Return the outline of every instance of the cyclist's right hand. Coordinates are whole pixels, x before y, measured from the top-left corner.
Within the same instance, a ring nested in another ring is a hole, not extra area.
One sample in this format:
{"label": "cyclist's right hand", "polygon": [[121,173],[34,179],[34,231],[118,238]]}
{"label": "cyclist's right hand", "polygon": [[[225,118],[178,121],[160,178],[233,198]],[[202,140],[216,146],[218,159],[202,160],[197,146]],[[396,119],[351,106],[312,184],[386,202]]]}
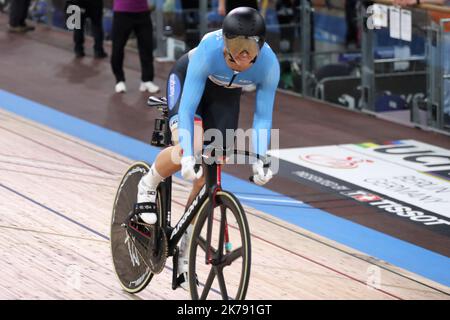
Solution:
{"label": "cyclist's right hand", "polygon": [[194,157],[192,156],[186,156],[188,157],[183,157],[181,160],[181,166],[182,166],[181,170],[181,174],[184,179],[192,181],[192,180],[201,178],[203,174],[203,170],[201,166],[200,167],[198,171],[199,172],[195,172],[195,166],[196,162]]}
{"label": "cyclist's right hand", "polygon": [[268,167],[265,173],[264,170],[264,162],[258,159],[257,162],[254,163],[252,167],[254,175],[251,177],[251,181],[252,181],[256,184],[261,186],[266,184],[266,183],[270,181],[273,176],[272,170]]}

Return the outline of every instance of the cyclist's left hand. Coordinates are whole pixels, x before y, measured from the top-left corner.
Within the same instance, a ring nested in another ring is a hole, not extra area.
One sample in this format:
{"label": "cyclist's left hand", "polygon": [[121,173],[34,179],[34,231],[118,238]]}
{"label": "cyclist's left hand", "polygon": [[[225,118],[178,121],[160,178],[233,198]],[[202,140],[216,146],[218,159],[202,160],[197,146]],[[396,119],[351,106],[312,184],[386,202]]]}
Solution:
{"label": "cyclist's left hand", "polygon": [[263,185],[270,181],[270,180],[273,176],[273,174],[270,168],[267,168],[266,174],[265,172],[264,174],[264,169],[263,165],[264,165],[262,161],[258,159],[257,162],[254,163],[252,167],[254,176],[253,177],[253,181],[258,185]]}

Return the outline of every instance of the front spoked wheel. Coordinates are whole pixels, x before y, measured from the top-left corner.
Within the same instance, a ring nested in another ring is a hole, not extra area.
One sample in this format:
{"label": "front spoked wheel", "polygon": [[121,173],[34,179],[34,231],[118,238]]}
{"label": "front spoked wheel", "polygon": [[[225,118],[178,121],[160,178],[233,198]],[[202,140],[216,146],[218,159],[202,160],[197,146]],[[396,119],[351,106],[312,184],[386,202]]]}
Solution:
{"label": "front spoked wheel", "polygon": [[[189,272],[188,272],[190,291],[192,299],[221,299],[226,300],[231,299],[240,300],[245,299],[250,276],[251,254],[250,232],[244,210],[236,197],[225,191],[217,191],[213,219],[211,243],[211,247],[207,248],[207,230],[209,210],[209,200],[202,206],[195,224],[190,244],[189,265]],[[207,258],[209,263],[205,264]]]}

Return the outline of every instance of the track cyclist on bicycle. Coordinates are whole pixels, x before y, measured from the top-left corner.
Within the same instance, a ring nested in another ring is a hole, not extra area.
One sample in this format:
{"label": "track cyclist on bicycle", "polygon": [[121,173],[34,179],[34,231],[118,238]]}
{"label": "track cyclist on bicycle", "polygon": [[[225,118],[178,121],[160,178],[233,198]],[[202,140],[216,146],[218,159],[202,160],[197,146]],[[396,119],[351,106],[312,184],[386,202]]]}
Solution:
{"label": "track cyclist on bicycle", "polygon": [[[137,202],[140,208],[140,218],[149,225],[157,222],[156,207],[156,189],[161,180],[172,175],[181,169],[181,173],[184,179],[194,181],[187,205],[191,203],[205,182],[201,168],[197,173],[194,168],[195,162],[194,151],[200,150],[203,143],[203,130],[214,129],[220,130],[223,137],[226,137],[226,129],[237,130],[242,87],[248,85],[257,85],[256,104],[253,123],[253,152],[265,156],[269,143],[274,99],[279,80],[279,64],[275,54],[265,41],[265,33],[266,29],[264,19],[257,10],[247,7],[240,7],[231,11],[224,19],[222,29],[206,34],[198,46],[181,57],[175,64],[169,75],[167,86],[167,97],[173,145],[161,151],[147,174],[143,176],[138,187]],[[187,290],[188,244],[192,230],[192,224],[181,239],[178,273],[182,287]],[[263,162],[258,160],[253,165],[254,182],[259,185],[264,185],[273,177],[270,170],[263,171]],[[234,141],[225,141],[225,147],[233,144]],[[259,133],[266,130],[265,134]]]}

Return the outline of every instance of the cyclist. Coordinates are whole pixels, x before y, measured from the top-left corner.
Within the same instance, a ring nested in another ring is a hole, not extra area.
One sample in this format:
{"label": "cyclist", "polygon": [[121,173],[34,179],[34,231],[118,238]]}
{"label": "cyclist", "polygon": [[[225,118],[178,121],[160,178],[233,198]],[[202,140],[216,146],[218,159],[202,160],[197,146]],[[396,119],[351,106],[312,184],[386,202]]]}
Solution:
{"label": "cyclist", "polygon": [[[240,7],[233,10],[224,18],[222,29],[206,34],[198,46],[180,58],[175,64],[169,75],[167,86],[167,97],[169,112],[169,123],[172,134],[173,145],[161,151],[149,171],[140,181],[138,187],[137,205],[135,211],[145,223],[156,224],[156,190],[160,181],[180,170],[184,179],[194,181],[187,205],[191,203],[205,182],[201,168],[195,172],[194,147],[201,150],[203,130],[218,129],[226,138],[226,129],[237,129],[242,87],[251,84],[257,85],[255,110],[253,124],[253,148],[255,153],[265,155],[269,144],[274,98],[279,79],[279,64],[275,54],[265,41],[265,24],[264,19],[257,10],[249,7]],[[178,276],[182,287],[187,289],[187,269],[188,257],[187,246],[192,230],[192,224],[183,236],[180,246]],[[265,185],[272,177],[272,172],[268,170],[264,171],[262,162],[258,160],[253,165],[254,182],[259,185]],[[225,146],[231,146],[234,141],[225,141]],[[258,134],[263,130],[266,134]]]}

